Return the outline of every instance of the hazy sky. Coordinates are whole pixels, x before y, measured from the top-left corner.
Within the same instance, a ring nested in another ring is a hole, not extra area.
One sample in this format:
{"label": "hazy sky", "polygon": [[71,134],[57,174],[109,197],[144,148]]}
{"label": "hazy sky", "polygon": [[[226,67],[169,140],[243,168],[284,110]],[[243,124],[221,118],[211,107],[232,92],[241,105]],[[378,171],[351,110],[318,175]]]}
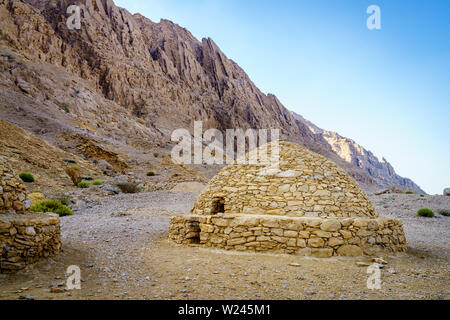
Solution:
{"label": "hazy sky", "polygon": [[[391,1],[339,0],[280,1],[252,0],[115,0],[116,4],[134,13],[138,12],[156,22],[162,18],[171,20],[189,30],[198,38],[211,37],[228,57],[237,62],[264,93],[274,93],[287,108],[300,114],[322,128],[337,132],[356,141],[379,157],[384,156],[400,175],[411,178],[427,192],[442,194],[443,189],[450,186],[450,1],[400,0]],[[381,30],[367,30],[367,7],[374,4],[381,8]]]}

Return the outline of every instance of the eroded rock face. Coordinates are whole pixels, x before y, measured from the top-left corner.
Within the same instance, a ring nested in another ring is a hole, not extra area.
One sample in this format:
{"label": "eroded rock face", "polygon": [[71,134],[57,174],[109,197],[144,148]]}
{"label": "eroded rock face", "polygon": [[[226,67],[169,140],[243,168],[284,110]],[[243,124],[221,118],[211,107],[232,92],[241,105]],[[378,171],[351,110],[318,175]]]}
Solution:
{"label": "eroded rock face", "polygon": [[353,167],[358,168],[367,173],[376,181],[379,187],[387,188],[393,186],[399,186],[406,190],[411,190],[417,193],[425,193],[421,188],[410,179],[399,176],[395,171],[391,164],[384,158],[380,160],[370,151],[367,150],[353,140],[342,136],[335,132],[324,130],[316,126],[299,115],[294,114],[297,120],[304,124],[318,137],[324,140],[340,158]]}
{"label": "eroded rock face", "polygon": [[[170,133],[177,128],[193,129],[193,120],[203,120],[206,129],[214,127],[222,130],[230,128],[280,128],[284,139],[302,144],[336,162],[361,183],[383,187],[390,183],[411,185],[411,190],[416,190],[414,184],[410,181],[389,173],[390,167],[384,166],[379,171],[378,164],[365,161],[363,166],[347,160],[324,135],[317,134],[306,124],[286,109],[274,95],[265,95],[257,88],[244,71],[224,54],[212,39],[196,40],[189,31],[167,20],[155,23],[139,14],[132,15],[109,0],[75,1],[36,0],[16,1],[0,0],[0,44],[13,48],[25,56],[28,61],[35,58],[62,68],[68,72],[88,81],[97,96],[106,98],[125,109],[127,113],[114,109],[99,99],[92,99],[93,93],[82,92],[74,113],[99,131],[115,126],[114,138],[119,140],[125,136],[157,141],[162,144],[170,139]],[[14,83],[26,94],[39,95],[43,98],[53,96],[52,88],[41,88],[53,80],[33,76],[31,72],[16,76],[20,67],[14,66],[3,58],[4,71],[11,69],[11,79],[4,79],[5,85],[10,86]],[[80,5],[83,16],[81,31],[68,30],[66,8],[72,4]],[[139,119],[144,125],[135,123]],[[87,103],[84,98],[92,98]]]}

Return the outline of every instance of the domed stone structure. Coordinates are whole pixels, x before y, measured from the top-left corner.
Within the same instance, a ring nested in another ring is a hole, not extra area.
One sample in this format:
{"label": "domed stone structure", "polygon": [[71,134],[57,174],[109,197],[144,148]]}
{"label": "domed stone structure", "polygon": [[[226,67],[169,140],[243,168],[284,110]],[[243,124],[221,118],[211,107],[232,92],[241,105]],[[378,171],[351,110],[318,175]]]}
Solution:
{"label": "domed stone structure", "polygon": [[29,212],[30,204],[30,200],[27,200],[25,188],[5,159],[0,156],[0,273],[16,271],[25,268],[27,264],[37,261],[39,258],[48,256],[59,251],[61,247],[60,232],[60,223],[59,216],[51,213],[33,213]]}
{"label": "domed stone structure", "polygon": [[256,159],[262,150],[268,150],[270,154],[275,145],[279,151],[279,161],[270,165],[244,164],[240,165],[236,163],[225,168],[207,185],[198,198],[189,216],[176,217],[171,220],[170,238],[177,243],[199,243],[205,246],[246,251],[272,251],[329,257],[333,255],[351,256],[365,254],[371,255],[381,250],[393,252],[406,250],[406,241],[400,220],[379,218],[374,207],[366,195],[351,177],[333,162],[297,144],[283,141],[278,141],[254,150],[247,155],[247,159]]}

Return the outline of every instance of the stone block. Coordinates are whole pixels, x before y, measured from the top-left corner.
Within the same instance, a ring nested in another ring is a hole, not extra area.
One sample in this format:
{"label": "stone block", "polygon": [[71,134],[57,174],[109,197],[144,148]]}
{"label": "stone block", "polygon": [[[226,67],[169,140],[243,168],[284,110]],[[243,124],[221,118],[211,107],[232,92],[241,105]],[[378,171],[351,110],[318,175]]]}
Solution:
{"label": "stone block", "polygon": [[320,248],[324,246],[324,240],[321,238],[310,238],[308,241],[308,246],[314,248]]}
{"label": "stone block", "polygon": [[341,224],[338,220],[334,219],[325,219],[325,221],[321,224],[320,228],[324,231],[333,232],[337,231],[341,229]]}
{"label": "stone block", "polygon": [[329,258],[333,256],[333,249],[329,248],[314,248],[312,249],[311,250],[311,255],[315,257],[322,258]]}
{"label": "stone block", "polygon": [[298,236],[298,232],[289,230],[285,230],[284,232],[284,236],[287,237],[292,238],[296,238]]}
{"label": "stone block", "polygon": [[361,256],[363,253],[362,249],[358,246],[352,245],[346,245],[339,247],[337,250],[337,254],[341,256],[346,256],[350,257]]}

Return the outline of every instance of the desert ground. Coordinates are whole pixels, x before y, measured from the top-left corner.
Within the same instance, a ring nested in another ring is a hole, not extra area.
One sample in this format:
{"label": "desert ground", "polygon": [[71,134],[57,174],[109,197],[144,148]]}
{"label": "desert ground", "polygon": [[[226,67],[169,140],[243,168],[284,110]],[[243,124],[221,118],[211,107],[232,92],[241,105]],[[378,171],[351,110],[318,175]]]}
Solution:
{"label": "desert ground", "polygon": [[[194,192],[180,192],[158,191],[147,193],[110,195],[103,197],[93,197],[83,202],[73,216],[61,217],[63,250],[60,254],[32,265],[14,275],[0,274],[0,299],[93,299],[248,299],[252,300],[277,299],[309,300],[318,299],[450,299],[449,257],[450,221],[448,217],[438,215],[433,218],[422,218],[414,215],[418,208],[429,207],[435,210],[450,208],[450,197],[397,194],[374,195],[370,196],[381,216],[394,217],[402,219],[408,243],[408,252],[403,254],[379,256],[388,262],[381,270],[381,290],[372,290],[367,288],[367,266],[372,262],[370,257],[349,258],[339,257],[323,259],[292,255],[241,253],[208,249],[195,246],[179,246],[168,241],[167,236],[170,216],[188,214],[198,194]],[[74,264],[81,268],[81,290],[66,291],[66,268]]]}

